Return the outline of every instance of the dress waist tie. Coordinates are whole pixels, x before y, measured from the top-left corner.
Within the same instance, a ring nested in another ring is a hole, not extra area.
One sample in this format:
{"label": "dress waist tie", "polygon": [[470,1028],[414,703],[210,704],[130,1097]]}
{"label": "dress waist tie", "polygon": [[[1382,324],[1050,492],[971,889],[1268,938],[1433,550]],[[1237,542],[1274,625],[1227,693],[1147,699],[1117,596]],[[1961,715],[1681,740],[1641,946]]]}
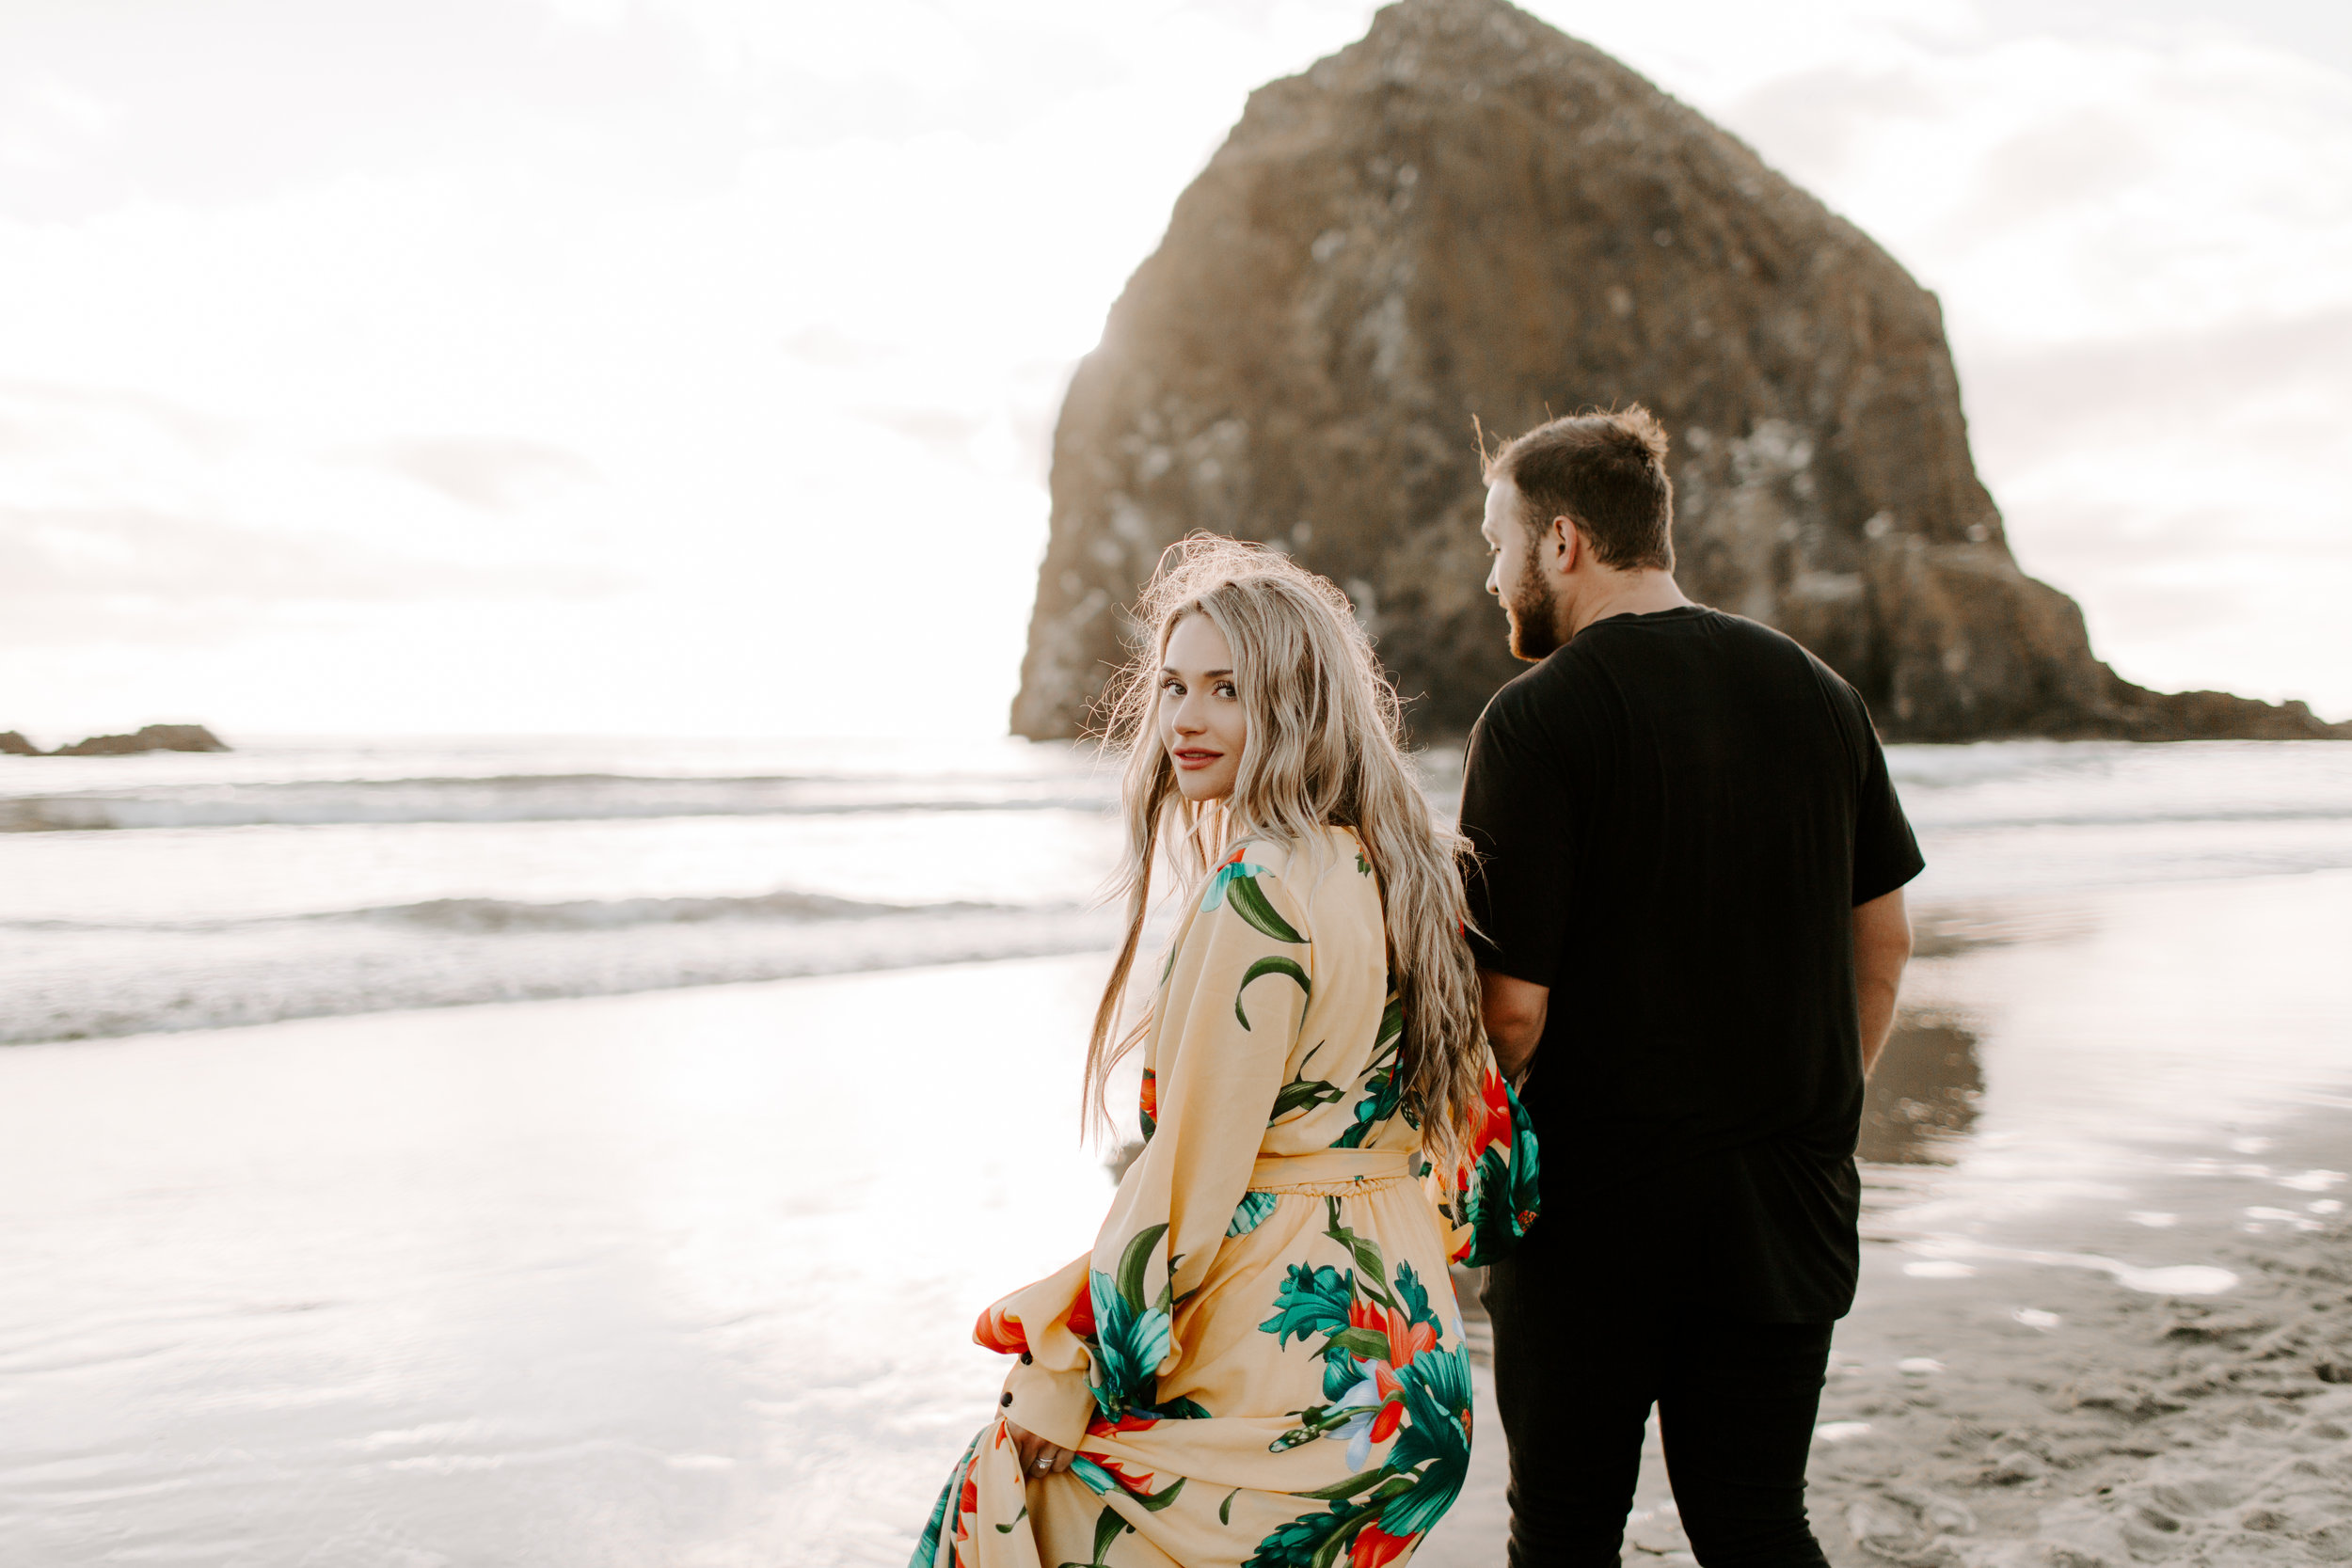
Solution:
{"label": "dress waist tie", "polygon": [[1330,1148],[1286,1156],[1261,1156],[1254,1164],[1248,1191],[1333,1196],[1374,1191],[1411,1177],[1411,1151],[1393,1148],[1378,1149]]}

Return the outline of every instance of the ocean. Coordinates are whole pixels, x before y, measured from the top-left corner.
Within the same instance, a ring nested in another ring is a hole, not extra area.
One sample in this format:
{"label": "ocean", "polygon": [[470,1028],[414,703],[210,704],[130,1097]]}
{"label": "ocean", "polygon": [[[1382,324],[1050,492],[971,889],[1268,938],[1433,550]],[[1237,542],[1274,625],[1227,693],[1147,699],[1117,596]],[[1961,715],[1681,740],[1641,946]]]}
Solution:
{"label": "ocean", "polygon": [[[1020,743],[469,740],[386,744],[284,740],[215,755],[0,760],[0,1560],[16,1564],[839,1565],[901,1561],[947,1463],[991,1407],[996,1361],[965,1338],[979,1306],[1085,1249],[1109,1193],[1101,1148],[1081,1143],[1075,1073],[1116,921],[1094,901],[1117,847],[1114,775],[1078,749]],[[2051,1333],[2085,1288],[2213,1301],[2237,1288],[2236,1241],[2334,1223],[2352,1139],[2352,745],[2006,743],[1890,749],[1890,764],[1931,864],[1912,894],[1921,947],[1866,1120],[1866,1301],[1839,1340],[1867,1355],[1911,1303],[1960,1291],[2010,1332]],[[1450,814],[1459,759],[1422,757],[1433,808]]]}
{"label": "ocean", "polygon": [[[0,1045],[214,1027],[322,1015],[613,992],[1091,950],[1113,929],[1095,901],[1116,849],[1115,774],[1086,752],[1011,740],[941,743],[461,740],[388,745],[289,741],[255,743],[231,753],[79,759],[0,758]],[[2169,746],[2012,743],[1892,749],[1890,763],[1931,863],[1915,894],[1950,920],[1972,907],[2116,886],[2352,867],[2352,747],[2221,743]],[[1423,759],[1435,809],[1453,811],[1458,755]]]}

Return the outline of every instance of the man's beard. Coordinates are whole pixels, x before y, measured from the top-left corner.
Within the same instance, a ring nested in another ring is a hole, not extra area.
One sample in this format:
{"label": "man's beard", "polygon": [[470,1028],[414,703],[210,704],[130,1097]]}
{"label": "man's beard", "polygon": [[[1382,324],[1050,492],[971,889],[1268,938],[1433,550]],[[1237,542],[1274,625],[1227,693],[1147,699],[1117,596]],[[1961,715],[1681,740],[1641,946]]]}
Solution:
{"label": "man's beard", "polygon": [[1511,585],[1504,602],[1510,631],[1510,653],[1519,660],[1541,661],[1563,644],[1558,634],[1556,613],[1533,549],[1523,562],[1518,578]]}

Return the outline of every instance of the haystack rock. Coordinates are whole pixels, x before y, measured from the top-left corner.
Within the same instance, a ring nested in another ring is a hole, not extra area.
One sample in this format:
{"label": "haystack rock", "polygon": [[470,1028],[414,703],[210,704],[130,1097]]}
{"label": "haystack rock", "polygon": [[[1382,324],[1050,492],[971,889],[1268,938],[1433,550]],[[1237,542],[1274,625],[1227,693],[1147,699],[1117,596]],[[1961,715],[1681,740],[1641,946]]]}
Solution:
{"label": "haystack rock", "polygon": [[1343,584],[1375,635],[1423,739],[1461,734],[1515,666],[1486,594],[1474,414],[1489,433],[1513,434],[1558,411],[1641,401],[1671,432],[1681,583],[1694,598],[1784,628],[1855,683],[1890,737],[2319,736],[2332,732],[2298,703],[2278,706],[2210,692],[2160,695],[2123,682],[2091,654],[2079,608],[2015,565],[1994,504],[1976,474],[1937,301],[1874,244],[1724,132],[1613,59],[1497,0],[1400,0],[1353,47],[1255,92],[1225,144],[1178,201],[1162,245],[1137,269],[1072,382],[1054,439],[1051,529],[1011,728],[1036,738],[1078,735],[1128,632],[1122,612],[1165,546],[1198,528],[1271,543]]}

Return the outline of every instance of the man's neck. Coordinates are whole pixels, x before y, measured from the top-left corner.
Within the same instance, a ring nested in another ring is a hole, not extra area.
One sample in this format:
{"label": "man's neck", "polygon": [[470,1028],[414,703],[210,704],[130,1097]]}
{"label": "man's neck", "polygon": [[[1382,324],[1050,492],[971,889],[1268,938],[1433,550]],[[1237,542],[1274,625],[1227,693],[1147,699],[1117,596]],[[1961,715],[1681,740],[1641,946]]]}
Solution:
{"label": "man's neck", "polygon": [[1688,606],[1692,602],[1683,594],[1670,571],[1644,569],[1612,574],[1568,610],[1565,630],[1568,639],[1598,621],[1620,614],[1644,614]]}

